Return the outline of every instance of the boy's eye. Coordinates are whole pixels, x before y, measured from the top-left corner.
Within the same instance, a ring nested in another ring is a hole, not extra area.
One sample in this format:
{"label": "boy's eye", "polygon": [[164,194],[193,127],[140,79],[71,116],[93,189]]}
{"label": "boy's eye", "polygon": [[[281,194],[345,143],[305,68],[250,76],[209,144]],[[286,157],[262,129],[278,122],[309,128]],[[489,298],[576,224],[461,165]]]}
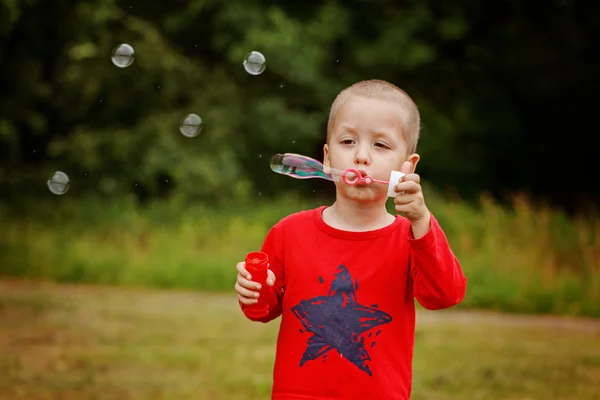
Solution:
{"label": "boy's eye", "polygon": [[351,139],[344,139],[346,140],[342,140],[341,143],[344,144],[352,144],[353,142],[353,140]]}
{"label": "boy's eye", "polygon": [[380,142],[376,143],[376,146],[384,148],[390,148],[390,147],[383,143],[378,143]]}

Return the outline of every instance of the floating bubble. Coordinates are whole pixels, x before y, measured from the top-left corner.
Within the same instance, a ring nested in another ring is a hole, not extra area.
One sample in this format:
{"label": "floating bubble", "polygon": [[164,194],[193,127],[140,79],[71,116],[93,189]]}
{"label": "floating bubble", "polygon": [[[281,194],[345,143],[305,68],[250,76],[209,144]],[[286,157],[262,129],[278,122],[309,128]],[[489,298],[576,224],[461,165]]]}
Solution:
{"label": "floating bubble", "polygon": [[263,54],[256,51],[251,51],[247,56],[243,63],[244,68],[249,74],[254,75],[260,75],[265,71],[266,67],[266,60]]}
{"label": "floating bubble", "polygon": [[120,68],[125,68],[130,66],[134,62],[135,54],[133,47],[127,44],[121,44],[114,48],[112,55],[112,61],[114,65]]}
{"label": "floating bubble", "polygon": [[47,185],[50,191],[54,194],[59,195],[63,195],[69,190],[70,186],[70,181],[68,175],[61,171],[56,171],[51,178],[47,181]]}
{"label": "floating bubble", "polygon": [[338,181],[343,173],[344,172],[324,167],[323,164],[316,160],[309,157],[293,153],[286,153],[284,154],[277,154],[272,157],[270,165],[271,170],[279,174],[286,175],[298,179],[302,179],[319,178],[332,181]]}
{"label": "floating bubble", "polygon": [[202,128],[202,119],[196,114],[191,113],[182,119],[180,126],[180,130],[181,134],[187,137],[195,137],[201,132]]}

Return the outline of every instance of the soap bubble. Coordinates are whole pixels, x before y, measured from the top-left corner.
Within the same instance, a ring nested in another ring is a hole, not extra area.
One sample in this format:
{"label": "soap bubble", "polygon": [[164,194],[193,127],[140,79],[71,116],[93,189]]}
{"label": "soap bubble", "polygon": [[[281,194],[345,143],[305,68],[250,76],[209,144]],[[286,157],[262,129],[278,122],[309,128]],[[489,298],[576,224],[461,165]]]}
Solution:
{"label": "soap bubble", "polygon": [[60,171],[56,171],[51,178],[47,181],[47,185],[49,189],[53,194],[60,195],[65,194],[69,190],[70,186],[70,182],[69,178],[65,173]]}
{"label": "soap bubble", "polygon": [[260,75],[265,71],[266,67],[266,60],[263,54],[256,51],[251,51],[247,56],[243,63],[244,68],[249,74],[254,75]]}
{"label": "soap bubble", "polygon": [[184,117],[181,122],[180,126],[180,130],[181,134],[187,137],[195,137],[201,132],[202,128],[202,119],[196,114],[191,113]]}
{"label": "soap bubble", "polygon": [[127,44],[121,44],[114,48],[112,55],[112,61],[114,65],[120,68],[125,68],[131,65],[134,61],[134,51],[133,47]]}

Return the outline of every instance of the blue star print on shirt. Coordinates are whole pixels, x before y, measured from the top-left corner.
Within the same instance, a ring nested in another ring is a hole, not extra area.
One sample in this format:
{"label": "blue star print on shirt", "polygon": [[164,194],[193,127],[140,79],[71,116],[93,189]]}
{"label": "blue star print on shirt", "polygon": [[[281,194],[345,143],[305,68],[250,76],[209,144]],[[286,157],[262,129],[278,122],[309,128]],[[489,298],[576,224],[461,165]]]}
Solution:
{"label": "blue star print on shirt", "polygon": [[[340,265],[327,295],[301,301],[291,309],[295,316],[300,320],[306,331],[312,333],[307,343],[307,347],[300,362],[301,368],[307,361],[315,360],[323,355],[325,361],[328,352],[334,349],[342,356],[355,365],[361,370],[372,376],[371,370],[368,364],[371,359],[364,345],[365,333],[381,325],[389,323],[393,320],[390,315],[372,306],[368,306],[358,303],[356,293],[358,282],[353,284],[351,275],[345,266]],[[376,342],[371,342],[372,348]],[[369,333],[370,338],[373,333]],[[375,334],[379,335],[380,331]]]}

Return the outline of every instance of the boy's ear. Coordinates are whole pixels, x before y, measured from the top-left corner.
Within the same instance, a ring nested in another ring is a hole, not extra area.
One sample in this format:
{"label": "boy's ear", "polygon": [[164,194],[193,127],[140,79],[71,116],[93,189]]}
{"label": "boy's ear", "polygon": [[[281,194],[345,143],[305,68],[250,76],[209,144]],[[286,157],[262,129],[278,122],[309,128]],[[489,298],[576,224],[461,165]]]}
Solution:
{"label": "boy's ear", "polygon": [[323,165],[328,166],[330,166],[329,161],[329,153],[328,144],[324,144],[323,148],[324,156],[323,161]]}
{"label": "boy's ear", "polygon": [[411,163],[411,173],[415,173],[416,167],[420,159],[420,156],[416,153],[414,153],[410,155],[407,160],[408,161]]}
{"label": "boy's ear", "polygon": [[325,172],[327,175],[329,172],[329,168],[330,164],[329,161],[329,157],[328,155],[329,153],[327,144],[325,144],[323,148],[324,155],[323,162],[324,167],[323,172]]}

